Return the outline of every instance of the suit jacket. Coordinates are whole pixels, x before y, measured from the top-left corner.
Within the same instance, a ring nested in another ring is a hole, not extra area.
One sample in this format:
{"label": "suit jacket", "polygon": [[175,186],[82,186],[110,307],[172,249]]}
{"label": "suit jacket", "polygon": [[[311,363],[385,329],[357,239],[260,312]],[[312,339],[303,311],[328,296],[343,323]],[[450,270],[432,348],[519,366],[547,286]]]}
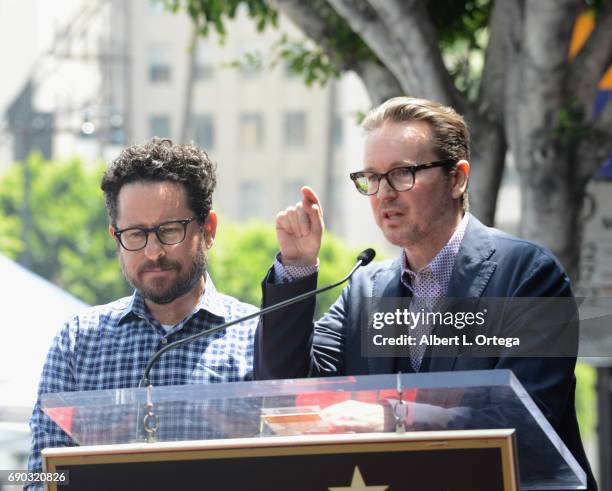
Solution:
{"label": "suit jacket", "polygon": [[[401,280],[401,262],[397,259],[368,265],[357,272],[328,312],[317,323],[313,322],[315,299],[310,299],[261,318],[256,334],[255,375],[256,379],[268,379],[393,373],[395,360],[387,357],[362,357],[360,328],[362,321],[364,297],[404,297],[406,293]],[[538,245],[485,226],[471,215],[454,267],[446,297],[572,297],[570,281],[560,264],[552,254]],[[444,356],[430,356],[419,371],[448,371],[490,369],[511,369],[586,472],[591,490],[596,488],[580,439],[574,405],[576,356],[515,358],[503,355],[485,358],[453,356],[446,347]],[[274,284],[271,269],[263,283],[263,305],[267,306],[316,288],[317,274],[290,283]],[[577,342],[578,332],[576,324],[574,335]]]}

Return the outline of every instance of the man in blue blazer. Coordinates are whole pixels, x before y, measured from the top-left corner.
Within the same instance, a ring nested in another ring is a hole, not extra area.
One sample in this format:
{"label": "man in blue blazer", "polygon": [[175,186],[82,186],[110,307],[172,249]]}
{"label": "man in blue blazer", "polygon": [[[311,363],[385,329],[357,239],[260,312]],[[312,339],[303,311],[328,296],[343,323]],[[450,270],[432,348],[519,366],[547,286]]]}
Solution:
{"label": "man in blue blazer", "polygon": [[[511,348],[502,349],[491,357],[457,357],[460,346],[446,347],[441,357],[437,347],[417,346],[396,357],[363,356],[361,330],[365,299],[408,297],[423,299],[503,297],[573,298],[569,279],[555,257],[542,247],[485,226],[468,213],[467,186],[469,171],[469,133],[463,118],[452,109],[427,100],[399,97],[386,102],[368,114],[363,124],[366,134],[363,170],[350,175],[359,192],[369,198],[375,221],[389,242],[402,248],[401,256],[395,260],[372,264],[357,272],[336,302],[322,319],[313,323],[315,299],[264,316],[256,332],[255,376],[260,379],[373,374],[491,369],[508,369],[512,370],[588,475],[588,489],[597,489],[580,440],[574,405],[576,354],[553,357],[513,357]],[[322,210],[316,195],[309,187],[303,187],[303,202],[280,213],[275,223],[281,252],[263,284],[263,304],[267,306],[316,288],[319,249],[324,228]],[[569,339],[578,342],[577,324],[569,325]],[[419,325],[416,332],[423,334],[437,334]]]}

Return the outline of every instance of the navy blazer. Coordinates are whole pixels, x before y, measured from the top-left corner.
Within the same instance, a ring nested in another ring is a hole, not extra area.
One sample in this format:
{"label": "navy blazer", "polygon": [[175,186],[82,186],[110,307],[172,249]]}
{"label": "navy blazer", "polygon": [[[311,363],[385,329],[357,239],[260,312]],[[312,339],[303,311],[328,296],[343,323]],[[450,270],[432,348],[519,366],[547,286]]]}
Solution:
{"label": "navy blazer", "polygon": [[[328,312],[314,324],[315,299],[311,299],[263,317],[256,332],[255,375],[256,379],[268,379],[393,373],[395,359],[386,357],[361,357],[362,299],[374,297],[401,297],[407,295],[400,278],[401,266],[399,259],[367,265],[357,272]],[[562,267],[552,254],[538,245],[485,226],[474,217],[470,216],[449,284],[447,297],[475,298],[480,297],[572,297],[570,281]],[[512,370],[586,472],[589,480],[588,489],[597,489],[581,443],[574,406],[575,380],[574,372],[576,356],[557,358],[516,358],[501,355],[493,358],[457,357],[445,347],[444,356],[431,356],[420,371],[448,371],[504,368]],[[317,274],[290,283],[274,284],[271,269],[263,283],[263,305],[267,306],[316,288]],[[573,336],[578,339],[577,325]]]}

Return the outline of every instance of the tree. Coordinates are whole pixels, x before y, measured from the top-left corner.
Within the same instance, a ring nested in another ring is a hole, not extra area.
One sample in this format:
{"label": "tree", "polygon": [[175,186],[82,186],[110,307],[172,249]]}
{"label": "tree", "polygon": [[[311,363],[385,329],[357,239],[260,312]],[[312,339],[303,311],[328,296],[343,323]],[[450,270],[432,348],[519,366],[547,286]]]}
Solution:
{"label": "tree", "polygon": [[[360,75],[374,105],[394,95],[405,94],[432,99],[451,105],[466,116],[472,132],[472,174],[470,184],[472,210],[484,223],[493,224],[497,196],[508,151],[514,157],[520,177],[522,193],[520,234],[550,248],[560,259],[572,277],[577,277],[578,270],[582,208],[587,184],[612,150],[612,104],[608,104],[598,115],[593,110],[598,82],[612,62],[612,0],[594,0],[589,3],[597,18],[595,29],[580,52],[572,60],[567,57],[573,25],[584,4],[583,0],[315,0],[306,2],[299,0],[166,0],[174,10],[183,5],[205,35],[211,27],[224,34],[223,19],[235,16],[239,5],[244,5],[260,29],[277,23],[277,10],[288,16],[318,47],[310,50],[303,44],[281,40],[280,51],[295,69],[301,70],[307,81],[323,80],[335,74],[351,70]],[[469,64],[473,54],[479,50],[484,52],[482,69],[476,70]],[[463,55],[455,56],[458,49],[463,49]]]}
{"label": "tree", "polygon": [[[33,155],[23,163],[13,164],[0,178],[0,252],[18,260],[26,255],[31,263],[29,267],[38,274],[90,304],[106,303],[131,293],[131,289],[123,278],[115,252],[115,242],[107,233],[108,222],[100,182],[105,164],[87,166],[77,159],[50,162],[42,160],[41,155]],[[221,220],[216,242],[209,256],[209,272],[220,291],[257,306],[261,301],[261,282],[277,251],[275,231],[271,224],[255,222],[245,226]],[[327,235],[321,253],[321,281],[326,284],[335,281],[338,272],[350,271],[358,251],[349,249],[340,239]],[[317,311],[319,315],[326,311],[339,294],[337,289],[318,297]],[[24,208],[31,210],[30,229],[25,231],[20,219]],[[24,175],[29,175],[30,192],[24,192]],[[24,195],[28,196],[29,203],[24,203]]]}
{"label": "tree", "polygon": [[[0,242],[0,252],[18,260],[27,255],[31,270],[90,304],[105,303],[119,297],[129,294],[130,290],[123,278],[116,259],[114,245],[107,233],[108,222],[104,206],[104,199],[99,186],[104,164],[87,167],[77,159],[50,162],[44,161],[40,155],[34,154],[24,162],[13,164],[0,178],[0,222],[7,233]],[[32,210],[27,231],[20,219],[24,208]],[[24,193],[24,175],[29,175],[29,191]]]}

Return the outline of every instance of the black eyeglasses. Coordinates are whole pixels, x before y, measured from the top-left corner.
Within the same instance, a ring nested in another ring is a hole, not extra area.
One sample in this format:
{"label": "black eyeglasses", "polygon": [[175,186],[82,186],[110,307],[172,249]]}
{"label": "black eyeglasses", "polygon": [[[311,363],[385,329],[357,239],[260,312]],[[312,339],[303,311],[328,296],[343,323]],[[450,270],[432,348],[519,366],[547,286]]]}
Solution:
{"label": "black eyeglasses", "polygon": [[120,230],[116,230],[114,234],[123,248],[129,251],[137,251],[145,248],[148,242],[149,233],[154,232],[160,243],[167,245],[174,245],[180,243],[185,240],[187,227],[196,217],[187,219],[168,221],[153,227],[148,228],[144,227],[131,227]]}
{"label": "black eyeglasses", "polygon": [[381,180],[385,178],[392,189],[398,192],[409,191],[415,185],[415,174],[419,171],[431,168],[455,165],[457,159],[444,159],[421,164],[406,166],[396,167],[382,174],[368,171],[355,172],[350,174],[350,179],[354,182],[355,186],[360,193],[367,196],[377,194]]}

